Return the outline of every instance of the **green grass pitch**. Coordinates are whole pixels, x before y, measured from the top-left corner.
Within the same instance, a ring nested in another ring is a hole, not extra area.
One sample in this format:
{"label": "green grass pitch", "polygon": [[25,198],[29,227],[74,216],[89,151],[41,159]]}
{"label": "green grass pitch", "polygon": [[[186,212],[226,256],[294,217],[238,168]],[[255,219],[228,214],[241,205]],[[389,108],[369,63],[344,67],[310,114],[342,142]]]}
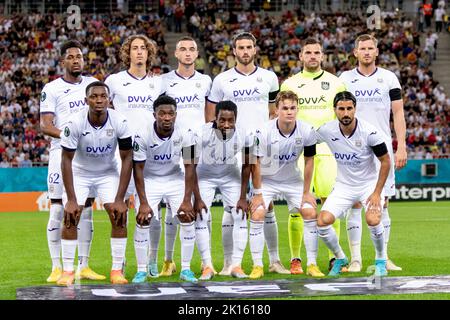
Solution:
{"label": "green grass pitch", "polygon": [[[450,202],[403,202],[391,203],[390,210],[392,226],[389,255],[404,271],[391,272],[390,276],[425,276],[450,274]],[[51,270],[51,266],[46,237],[47,212],[24,212],[22,213],[0,213],[0,234],[1,252],[0,275],[0,299],[16,299],[16,288],[43,285],[48,285],[45,281]],[[99,211],[94,213],[94,238],[91,250],[90,266],[96,271],[107,276],[107,280],[101,282],[85,281],[81,283],[109,283],[109,273],[111,262],[109,238],[110,230],[110,223],[105,212]],[[213,260],[216,270],[221,271],[223,260],[221,238],[222,207],[213,207],[213,245],[212,250]],[[287,226],[288,211],[286,206],[277,206],[276,209],[279,231],[280,258],[285,266],[289,267],[290,253],[288,245]],[[418,295],[339,296],[307,298],[310,299],[450,299],[450,294],[424,294]],[[129,235],[127,245],[127,259],[126,276],[130,282],[136,270],[136,264],[133,245],[134,224],[132,219],[129,223]],[[374,251],[368,232],[367,225],[363,229],[362,251],[364,268],[373,263]],[[306,275],[278,275],[268,273],[268,257],[265,251],[265,280],[285,278],[290,279],[306,278]],[[318,263],[322,271],[326,272],[328,263],[328,254],[323,244],[319,239],[319,248]],[[199,276],[201,262],[197,249],[195,251],[191,269]],[[251,256],[247,245],[243,263],[243,268],[248,274],[251,270]],[[349,253],[345,228],[345,223],[341,223],[341,244],[345,252]],[[162,233],[159,254],[159,270],[164,257],[164,230]],[[175,251],[175,261],[180,267],[180,246],[178,236]],[[160,278],[152,281],[178,281],[179,273],[169,278]],[[213,281],[227,281],[233,278],[216,276]],[[365,272],[343,276],[352,276],[365,277]],[[305,249],[302,245],[302,259],[306,259]]]}

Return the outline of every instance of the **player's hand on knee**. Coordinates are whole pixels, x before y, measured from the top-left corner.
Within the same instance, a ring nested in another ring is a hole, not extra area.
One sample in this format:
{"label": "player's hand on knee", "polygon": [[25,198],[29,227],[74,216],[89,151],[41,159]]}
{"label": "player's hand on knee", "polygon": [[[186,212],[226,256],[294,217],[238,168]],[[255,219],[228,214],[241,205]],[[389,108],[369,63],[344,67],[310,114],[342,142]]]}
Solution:
{"label": "player's hand on knee", "polygon": [[79,220],[81,216],[81,209],[77,202],[72,200],[69,200],[66,204],[64,210],[64,223],[67,228],[78,225]]}
{"label": "player's hand on knee", "polygon": [[208,210],[207,206],[206,205],[201,198],[199,199],[195,199],[194,204],[194,212],[199,216],[202,221],[203,219],[203,218],[202,214],[206,214]]}
{"label": "player's hand on knee", "polygon": [[260,208],[260,207],[265,208],[265,206],[262,194],[256,194],[255,196],[254,194],[250,202],[250,211],[253,212],[254,212]]}
{"label": "player's hand on knee", "polygon": [[312,193],[308,191],[303,193],[302,202],[300,208],[303,208],[303,205],[306,203],[310,204],[314,209],[317,208],[317,204],[316,199]]}
{"label": "player's hand on knee", "polygon": [[243,221],[246,216],[248,219],[249,205],[246,199],[239,199],[236,206],[236,211],[239,215],[240,212],[242,215],[242,216]]}
{"label": "player's hand on knee", "polygon": [[182,202],[182,203],[177,211],[177,214],[184,220],[190,220],[188,221],[180,221],[183,222],[190,222],[195,220],[195,214],[194,209],[191,203],[191,201],[186,200]]}
{"label": "player's hand on knee", "polygon": [[141,226],[145,226],[150,224],[150,220],[151,220],[153,216],[153,212],[151,208],[148,204],[142,204],[139,206],[139,210],[137,215],[136,216],[136,222]]}
{"label": "player's hand on knee", "polygon": [[114,221],[116,226],[123,227],[127,226],[126,225],[127,213],[127,205],[122,201],[115,201],[112,205],[111,203],[110,209],[112,213]]}
{"label": "player's hand on knee", "polygon": [[381,199],[380,194],[379,194],[375,192],[373,193],[372,193],[366,201],[367,210],[381,211]]}

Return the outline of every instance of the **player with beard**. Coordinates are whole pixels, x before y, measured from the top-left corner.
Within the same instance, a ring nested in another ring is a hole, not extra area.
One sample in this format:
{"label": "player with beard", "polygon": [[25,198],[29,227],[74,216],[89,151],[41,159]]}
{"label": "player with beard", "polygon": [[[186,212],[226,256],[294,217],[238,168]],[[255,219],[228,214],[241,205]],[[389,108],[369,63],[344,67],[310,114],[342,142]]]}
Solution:
{"label": "player with beard", "polygon": [[[215,105],[219,102],[225,100],[233,101],[237,106],[239,116],[236,123],[236,128],[252,135],[269,120],[270,116],[274,117],[275,109],[274,101],[279,90],[278,78],[274,72],[261,68],[255,64],[255,57],[257,52],[256,39],[250,32],[243,32],[234,36],[232,42],[234,55],[236,59],[236,66],[220,74],[214,79],[208,101],[206,115],[207,122],[214,120],[215,116]],[[280,262],[278,247],[278,231],[275,212],[269,209],[266,214],[264,227],[267,247],[270,259],[269,271],[284,274],[289,273]],[[233,220],[230,212],[224,211],[222,223],[222,239],[224,250],[224,269],[218,274],[231,275],[231,260],[233,248],[233,240],[232,236]],[[243,270],[235,270],[236,273]]]}

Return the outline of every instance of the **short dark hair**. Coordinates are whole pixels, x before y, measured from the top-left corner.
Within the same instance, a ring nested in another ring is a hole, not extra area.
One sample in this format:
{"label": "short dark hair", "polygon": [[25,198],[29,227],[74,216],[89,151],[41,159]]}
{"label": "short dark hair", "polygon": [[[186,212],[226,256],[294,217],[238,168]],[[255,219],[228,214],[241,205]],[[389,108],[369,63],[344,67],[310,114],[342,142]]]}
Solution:
{"label": "short dark hair", "polygon": [[356,98],[351,92],[347,91],[343,91],[338,93],[337,93],[334,98],[333,105],[334,108],[336,108],[338,102],[341,101],[352,101],[355,108],[356,106]]}
{"label": "short dark hair", "polygon": [[177,104],[175,100],[171,97],[167,95],[161,95],[155,100],[153,104],[153,109],[155,113],[159,107],[162,105],[173,105],[177,110]]}
{"label": "short dark hair", "polygon": [[69,40],[62,44],[61,48],[60,49],[60,53],[61,57],[64,57],[66,53],[69,48],[79,48],[81,52],[82,50],[83,52],[83,47],[79,41],[75,40]]}
{"label": "short dark hair", "polygon": [[232,111],[234,114],[236,119],[237,117],[237,106],[234,102],[227,100],[223,101],[220,101],[220,102],[216,104],[215,112],[216,120],[218,117],[218,113],[219,115],[220,110]]}
{"label": "short dark hair", "polygon": [[96,81],[91,83],[86,87],[85,92],[87,98],[88,94],[88,93],[90,89],[90,88],[95,87],[105,87],[107,90],[109,96],[110,91],[109,87],[104,82],[100,81]]}
{"label": "short dark hair", "polygon": [[180,42],[183,41],[191,41],[195,43],[197,48],[197,44],[195,39],[189,36],[184,36],[182,37],[177,40],[175,48],[177,49]]}
{"label": "short dark hair", "polygon": [[304,47],[308,45],[312,45],[316,44],[320,45],[321,51],[323,51],[323,47],[321,42],[315,38],[313,37],[308,37],[304,42],[301,50],[303,51]]}
{"label": "short dark hair", "polygon": [[256,39],[254,35],[252,33],[248,32],[241,32],[241,33],[234,35],[232,39],[232,47],[235,48],[236,48],[236,43],[238,40],[245,39],[252,40],[254,46],[256,47]]}

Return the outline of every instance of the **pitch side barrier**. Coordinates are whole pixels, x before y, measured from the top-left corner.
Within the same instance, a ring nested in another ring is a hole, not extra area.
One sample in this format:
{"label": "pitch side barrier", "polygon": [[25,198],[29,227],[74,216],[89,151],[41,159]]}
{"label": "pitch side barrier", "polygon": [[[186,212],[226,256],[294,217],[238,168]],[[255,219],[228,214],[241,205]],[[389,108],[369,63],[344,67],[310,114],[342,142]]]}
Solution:
{"label": "pitch side barrier", "polygon": [[[406,167],[396,172],[396,195],[390,200],[397,201],[431,201],[450,200],[450,159],[432,159],[428,160],[409,160]],[[50,206],[49,200],[47,197],[47,167],[34,167],[30,168],[0,168],[0,212],[48,211]],[[220,193],[217,193],[214,200],[213,205],[222,205],[222,197]],[[275,204],[287,204],[283,198],[279,197],[275,199]],[[102,203],[95,202],[94,209],[103,210]],[[58,179],[62,182],[60,177],[50,177],[50,179]]]}

